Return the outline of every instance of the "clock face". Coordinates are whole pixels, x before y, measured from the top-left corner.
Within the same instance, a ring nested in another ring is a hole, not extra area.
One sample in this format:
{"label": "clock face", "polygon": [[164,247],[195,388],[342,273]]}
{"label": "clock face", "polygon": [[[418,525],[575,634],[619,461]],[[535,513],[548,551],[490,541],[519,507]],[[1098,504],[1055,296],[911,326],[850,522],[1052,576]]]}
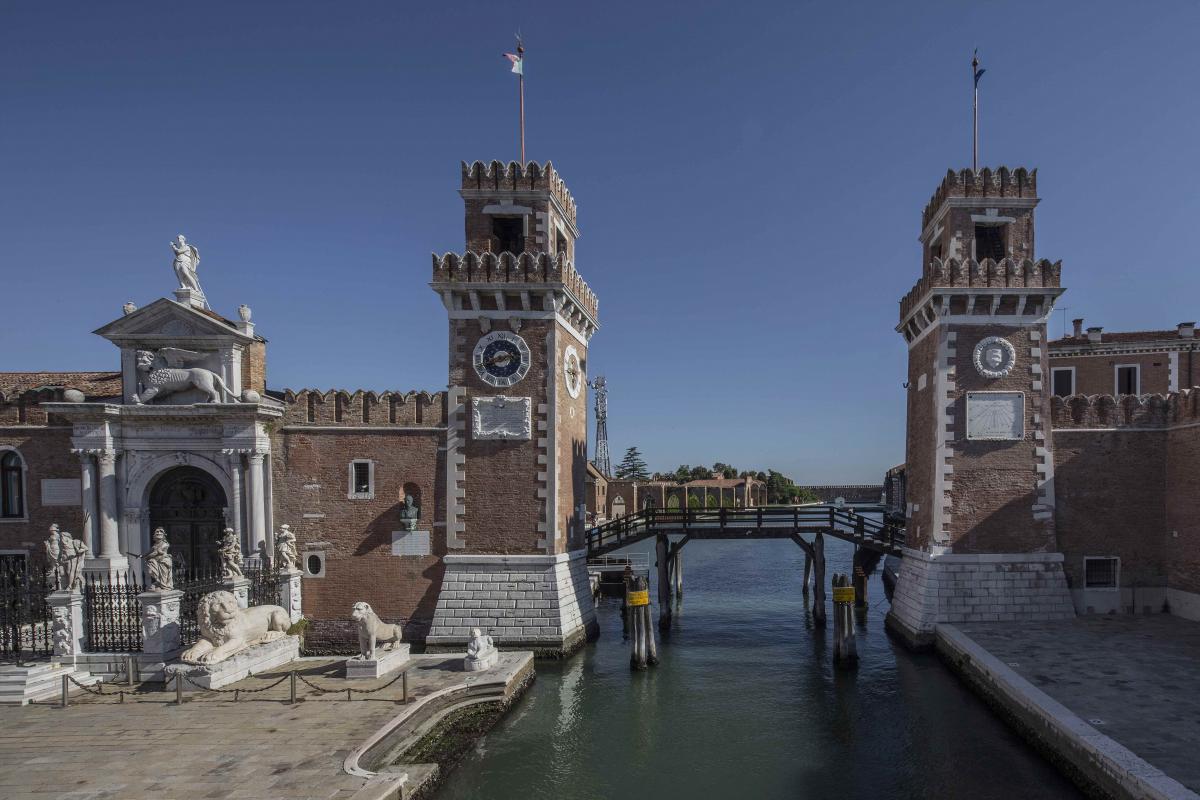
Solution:
{"label": "clock face", "polygon": [[572,344],[565,349],[564,360],[564,369],[565,381],[568,392],[572,398],[578,398],[584,381],[583,371],[577,350]]}
{"label": "clock face", "polygon": [[530,351],[526,343],[519,335],[502,331],[493,331],[480,339],[474,349],[473,361],[476,372],[482,380],[490,385],[498,387],[510,387],[525,377],[530,367]]}

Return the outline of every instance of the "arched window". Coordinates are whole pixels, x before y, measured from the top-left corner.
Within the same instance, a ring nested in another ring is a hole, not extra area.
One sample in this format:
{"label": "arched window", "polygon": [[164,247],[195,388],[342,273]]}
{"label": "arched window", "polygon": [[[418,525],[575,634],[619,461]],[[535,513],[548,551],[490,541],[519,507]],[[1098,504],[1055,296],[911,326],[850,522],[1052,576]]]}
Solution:
{"label": "arched window", "polygon": [[23,518],[25,514],[24,483],[24,465],[19,453],[14,450],[3,451],[0,457],[0,518]]}

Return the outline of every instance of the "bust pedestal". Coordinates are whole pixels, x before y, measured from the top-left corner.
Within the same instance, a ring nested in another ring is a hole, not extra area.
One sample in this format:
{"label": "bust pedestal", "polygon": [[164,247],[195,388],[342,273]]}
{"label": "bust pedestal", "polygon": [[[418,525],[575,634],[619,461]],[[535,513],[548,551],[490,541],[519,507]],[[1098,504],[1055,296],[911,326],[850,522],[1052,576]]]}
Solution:
{"label": "bust pedestal", "polygon": [[181,304],[195,308],[202,309],[206,307],[206,298],[203,292],[182,287],[174,290],[175,299]]}

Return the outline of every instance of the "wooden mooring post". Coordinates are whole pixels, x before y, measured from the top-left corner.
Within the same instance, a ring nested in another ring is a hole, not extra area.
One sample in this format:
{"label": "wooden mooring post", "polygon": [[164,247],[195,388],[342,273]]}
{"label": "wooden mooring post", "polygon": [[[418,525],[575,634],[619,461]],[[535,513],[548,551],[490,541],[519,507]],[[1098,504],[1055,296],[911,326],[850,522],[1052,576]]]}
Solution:
{"label": "wooden mooring post", "polygon": [[683,574],[682,545],[677,545],[672,548],[673,552],[672,563],[672,579],[674,594],[677,600],[683,598]]}
{"label": "wooden mooring post", "polygon": [[854,629],[853,610],[855,591],[849,576],[842,574],[834,574],[832,581],[834,628],[834,665],[843,668],[852,668],[856,666],[858,659]]}
{"label": "wooden mooring post", "polygon": [[640,575],[628,580],[626,587],[626,605],[630,622],[629,626],[632,637],[630,667],[634,670],[641,670],[658,663],[657,652],[651,620],[648,580]]}
{"label": "wooden mooring post", "polygon": [[804,565],[802,589],[803,596],[808,598],[810,590],[810,583],[813,564],[811,555],[806,551],[804,554]]}
{"label": "wooden mooring post", "polygon": [[813,609],[813,621],[815,626],[823,628],[826,624],[825,593],[825,563],[823,534],[817,533],[814,538],[813,547],[814,554],[813,559],[814,580],[813,585],[814,600]]}
{"label": "wooden mooring post", "polygon": [[863,548],[856,546],[853,561],[853,585],[855,592],[854,607],[859,608],[867,607],[867,572],[863,556],[867,551]]}
{"label": "wooden mooring post", "polygon": [[657,534],[656,539],[657,593],[659,604],[659,630],[669,630],[672,616],[671,599],[671,583],[669,571],[669,555],[670,545],[669,538],[664,534]]}

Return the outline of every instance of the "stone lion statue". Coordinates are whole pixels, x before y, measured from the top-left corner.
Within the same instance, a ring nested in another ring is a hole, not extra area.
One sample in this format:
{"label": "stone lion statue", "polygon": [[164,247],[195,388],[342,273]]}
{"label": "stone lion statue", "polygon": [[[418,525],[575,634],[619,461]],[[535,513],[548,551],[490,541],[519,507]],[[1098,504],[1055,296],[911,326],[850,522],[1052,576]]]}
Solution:
{"label": "stone lion statue", "polygon": [[137,351],[136,363],[143,392],[134,395],[135,404],[150,403],[155,397],[169,395],[179,391],[194,388],[207,395],[207,403],[237,402],[240,396],[231,390],[219,375],[205,368],[184,366],[190,362],[205,358],[205,354],[176,348],[162,348],[156,352],[144,350]]}
{"label": "stone lion statue", "polygon": [[351,618],[357,623],[360,654],[356,657],[361,660],[375,660],[376,643],[385,645],[385,650],[391,650],[402,641],[402,630],[399,625],[382,622],[368,603],[359,601],[354,604]]}
{"label": "stone lion statue", "polygon": [[285,635],[291,624],[288,612],[281,607],[272,605],[257,606],[246,609],[240,608],[234,595],[227,591],[215,591],[201,598],[197,610],[197,620],[202,639],[181,654],[181,660],[186,663],[204,665],[218,663],[253,645],[280,639]]}

